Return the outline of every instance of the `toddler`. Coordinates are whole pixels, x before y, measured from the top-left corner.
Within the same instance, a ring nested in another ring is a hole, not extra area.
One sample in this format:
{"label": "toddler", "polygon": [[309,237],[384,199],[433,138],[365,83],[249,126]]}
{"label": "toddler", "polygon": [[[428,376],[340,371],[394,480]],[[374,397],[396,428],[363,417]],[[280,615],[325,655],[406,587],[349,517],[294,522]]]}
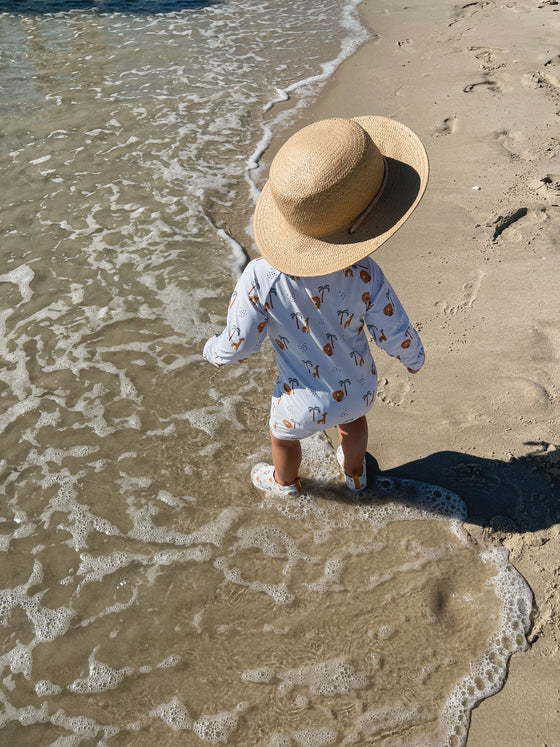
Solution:
{"label": "toddler", "polygon": [[258,351],[267,335],[273,344],[278,370],[269,419],[273,465],[258,463],[250,473],[255,487],[289,497],[301,492],[298,474],[301,461],[300,439],[336,424],[340,439],[337,457],[350,491],[363,490],[367,484],[365,458],[368,436],[366,414],[376,398],[377,374],[369,345],[367,332],[378,346],[399,359],[414,374],[424,365],[424,349],[400,302],[378,265],[368,256],[400,227],[417,205],[427,184],[428,160],[419,138],[402,124],[383,117],[370,116],[353,119],[330,119],[307,126],[291,137],[273,159],[269,177],[256,206],[254,222],[255,239],[262,256],[248,263],[231,297],[225,331],[207,341],[203,352],[205,359],[216,366],[243,361]]}

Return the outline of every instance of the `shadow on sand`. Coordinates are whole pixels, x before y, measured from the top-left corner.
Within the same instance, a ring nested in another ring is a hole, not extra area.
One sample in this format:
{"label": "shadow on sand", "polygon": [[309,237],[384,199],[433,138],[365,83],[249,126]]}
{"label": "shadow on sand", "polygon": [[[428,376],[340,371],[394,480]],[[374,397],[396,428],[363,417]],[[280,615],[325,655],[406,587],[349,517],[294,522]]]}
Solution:
{"label": "shadow on sand", "polygon": [[0,13],[4,12],[26,16],[32,16],[73,11],[93,11],[99,13],[117,13],[137,15],[148,15],[160,13],[168,13],[188,9],[195,9],[216,4],[221,0],[0,0]]}
{"label": "shadow on sand", "polygon": [[560,522],[560,447],[544,443],[531,442],[524,445],[534,448],[528,455],[507,462],[478,457],[458,452],[446,451],[435,453],[427,457],[384,472],[377,471],[375,460],[368,455],[368,475],[377,481],[387,477],[405,489],[407,503],[414,502],[414,485],[409,485],[407,490],[406,480],[442,487],[458,495],[467,506],[469,523],[490,527],[496,530],[517,533],[542,530]]}

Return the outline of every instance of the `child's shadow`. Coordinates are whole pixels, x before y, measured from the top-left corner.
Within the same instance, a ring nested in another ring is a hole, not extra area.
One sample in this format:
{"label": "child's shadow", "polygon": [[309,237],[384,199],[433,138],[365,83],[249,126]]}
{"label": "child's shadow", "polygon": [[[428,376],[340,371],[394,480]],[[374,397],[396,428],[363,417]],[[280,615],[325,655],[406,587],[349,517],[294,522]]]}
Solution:
{"label": "child's shadow", "polygon": [[547,528],[560,522],[560,448],[546,443],[529,442],[525,445],[535,449],[525,456],[506,462],[450,451],[440,452],[385,472],[376,472],[376,461],[368,455],[368,473],[379,480],[385,477],[417,481],[445,488],[457,494],[467,506],[469,522],[512,532],[536,531]]}

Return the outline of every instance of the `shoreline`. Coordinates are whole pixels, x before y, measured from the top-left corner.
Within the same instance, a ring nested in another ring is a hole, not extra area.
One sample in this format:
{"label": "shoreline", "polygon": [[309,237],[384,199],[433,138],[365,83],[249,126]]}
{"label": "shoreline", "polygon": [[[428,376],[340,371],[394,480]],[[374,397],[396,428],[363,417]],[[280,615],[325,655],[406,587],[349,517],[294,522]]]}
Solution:
{"label": "shoreline", "polygon": [[[304,116],[309,101],[311,100],[310,108],[314,106],[314,102],[323,94],[333,80],[340,66],[352,58],[357,51],[375,37],[361,11],[362,0],[347,0],[341,19],[341,27],[346,29],[347,35],[341,39],[340,51],[336,57],[322,62],[320,72],[292,82],[284,88],[277,88],[278,97],[267,102],[262,110],[263,114],[273,113],[272,120],[261,122],[262,132],[261,138],[246,161],[244,173],[249,192],[249,196],[255,205],[260,193],[259,182],[264,183],[262,176],[263,171],[268,171],[269,161],[267,157],[272,144],[275,151],[299,126],[300,118]],[[241,246],[234,237],[226,233],[227,240],[231,245],[237,267],[239,258],[237,247]],[[253,239],[252,228],[252,212],[245,233]],[[251,253],[244,249],[243,254],[247,262],[251,257]],[[303,95],[296,97],[300,90]],[[305,89],[312,85],[311,91]],[[358,36],[353,38],[352,31]],[[320,82],[318,90],[314,88]],[[280,137],[278,130],[283,133]]]}
{"label": "shoreline", "polygon": [[559,698],[560,635],[554,623],[560,613],[558,598],[560,515],[556,497],[560,481],[560,435],[557,414],[560,379],[557,369],[560,335],[553,322],[558,294],[558,227],[560,223],[560,139],[556,136],[560,106],[560,59],[557,52],[560,10],[548,1],[538,6],[523,0],[507,6],[476,3],[455,7],[439,2],[427,7],[418,1],[404,8],[391,1],[380,8],[365,1],[357,8],[372,36],[341,64],[307,109],[294,112],[293,122],[272,139],[264,155],[265,171],[279,146],[298,128],[318,119],[376,113],[402,120],[422,137],[431,160],[431,180],[422,203],[406,225],[375,254],[421,332],[428,355],[424,370],[412,382],[396,361],[377,355],[381,370],[379,399],[370,415],[370,450],[386,473],[437,484],[455,491],[466,501],[470,515],[466,527],[474,541],[508,548],[511,562],[529,583],[534,595],[534,620],[528,652],[512,656],[504,688],[473,709],[467,747],[524,747],[556,744],[560,734]]}

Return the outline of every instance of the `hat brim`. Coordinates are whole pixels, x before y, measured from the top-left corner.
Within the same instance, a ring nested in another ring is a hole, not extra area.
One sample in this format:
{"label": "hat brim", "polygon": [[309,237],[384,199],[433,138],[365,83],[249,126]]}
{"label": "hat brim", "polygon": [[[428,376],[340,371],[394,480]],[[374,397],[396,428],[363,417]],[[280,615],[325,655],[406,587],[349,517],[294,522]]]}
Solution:
{"label": "hat brim", "polygon": [[256,206],[254,217],[254,235],[259,250],[272,266],[284,273],[301,276],[316,276],[331,273],[349,266],[375,251],[401,227],[414,211],[426,189],[429,173],[428,159],[424,146],[416,134],[405,125],[389,118],[380,116],[362,116],[353,119],[366,130],[385,158],[387,173],[386,183],[381,196],[354,233],[345,228],[318,238],[302,233],[288,223],[276,206],[268,181],[264,186]]}

